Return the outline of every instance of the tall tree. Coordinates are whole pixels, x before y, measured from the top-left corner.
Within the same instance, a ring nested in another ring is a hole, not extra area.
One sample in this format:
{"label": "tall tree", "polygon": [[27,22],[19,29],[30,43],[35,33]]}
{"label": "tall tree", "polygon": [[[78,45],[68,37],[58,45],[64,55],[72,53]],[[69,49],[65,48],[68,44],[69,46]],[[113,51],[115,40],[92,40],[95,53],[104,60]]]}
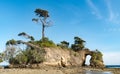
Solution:
{"label": "tall tree", "polygon": [[74,45],[73,43],[71,47],[74,51],[78,51],[83,49],[84,47],[84,43],[87,42],[82,39],[78,37],[74,37]]}
{"label": "tall tree", "polygon": [[47,18],[49,17],[48,12],[47,10],[39,9],[40,8],[37,9],[34,11],[35,13],[38,17],[39,18],[33,18],[32,21],[39,22],[39,20],[42,24],[42,39],[44,39],[45,35],[44,31],[45,33],[45,27],[49,27],[50,26],[50,22],[47,22]]}

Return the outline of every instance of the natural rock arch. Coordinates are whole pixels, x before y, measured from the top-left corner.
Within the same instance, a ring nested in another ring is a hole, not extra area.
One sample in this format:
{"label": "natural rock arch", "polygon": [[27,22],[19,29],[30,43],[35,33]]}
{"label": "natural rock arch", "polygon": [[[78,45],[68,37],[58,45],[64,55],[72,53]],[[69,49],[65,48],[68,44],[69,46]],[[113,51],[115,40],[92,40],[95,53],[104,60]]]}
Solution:
{"label": "natural rock arch", "polygon": [[89,54],[92,58],[91,53],[91,51],[90,50],[86,48],[87,49],[82,50],[84,53],[84,57],[82,66],[86,66],[85,61],[86,63],[86,58]]}
{"label": "natural rock arch", "polygon": [[102,53],[97,50],[95,51],[91,51],[88,49],[84,49],[85,60],[84,58],[83,63],[82,67],[83,66],[85,66],[86,58],[88,55],[91,56],[90,61],[89,59],[90,63],[90,66],[95,67],[104,67],[102,55]]}

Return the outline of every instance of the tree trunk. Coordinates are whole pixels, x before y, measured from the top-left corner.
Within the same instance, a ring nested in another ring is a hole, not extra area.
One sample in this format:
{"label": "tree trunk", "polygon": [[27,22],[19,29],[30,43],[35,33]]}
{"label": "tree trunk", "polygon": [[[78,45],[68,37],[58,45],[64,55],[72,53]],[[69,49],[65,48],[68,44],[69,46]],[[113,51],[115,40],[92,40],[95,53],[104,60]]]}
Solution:
{"label": "tree trunk", "polygon": [[45,35],[44,33],[45,29],[45,18],[43,21],[40,17],[40,21],[42,22],[42,41],[44,39]]}
{"label": "tree trunk", "polygon": [[42,49],[40,47],[31,43],[25,42],[20,40],[19,42],[27,45],[32,47],[36,49]]}
{"label": "tree trunk", "polygon": [[42,41],[44,39],[45,35],[44,36],[45,26],[43,22],[42,25]]}

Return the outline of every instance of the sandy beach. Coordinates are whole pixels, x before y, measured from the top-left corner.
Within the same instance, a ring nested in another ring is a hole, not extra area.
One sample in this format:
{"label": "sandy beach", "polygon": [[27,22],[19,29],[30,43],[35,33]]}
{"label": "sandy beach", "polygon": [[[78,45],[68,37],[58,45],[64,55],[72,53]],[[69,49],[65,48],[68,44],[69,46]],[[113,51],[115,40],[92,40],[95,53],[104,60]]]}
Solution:
{"label": "sandy beach", "polygon": [[87,70],[90,71],[94,71],[107,72],[112,72],[114,74],[120,74],[120,69],[107,69],[109,68],[101,69],[97,69],[93,68],[95,69],[91,68],[80,68],[74,67],[76,68],[63,68],[57,69],[59,68],[54,69],[56,68],[50,69],[52,68],[48,69],[50,68],[42,69],[24,69],[26,68],[21,69],[17,68],[18,69],[14,68],[16,69],[0,69],[0,74],[83,74],[85,70],[86,72]]}
{"label": "sandy beach", "polygon": [[58,70],[47,70],[33,69],[0,69],[0,74],[64,74],[62,71]]}

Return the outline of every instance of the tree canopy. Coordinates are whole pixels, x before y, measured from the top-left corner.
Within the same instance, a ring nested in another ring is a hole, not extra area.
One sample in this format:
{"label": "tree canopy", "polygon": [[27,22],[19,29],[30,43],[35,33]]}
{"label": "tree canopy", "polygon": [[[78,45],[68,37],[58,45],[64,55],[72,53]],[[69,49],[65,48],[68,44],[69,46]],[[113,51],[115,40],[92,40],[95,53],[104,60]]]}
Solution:
{"label": "tree canopy", "polygon": [[46,10],[45,10],[39,8],[34,11],[35,13],[38,17],[39,18],[33,18],[32,21],[34,21],[38,23],[40,21],[42,24],[42,40],[45,36],[45,27],[49,27],[51,25],[49,24],[51,23],[47,22],[47,18],[49,17],[48,11]]}
{"label": "tree canopy", "polygon": [[35,12],[37,16],[46,18],[49,17],[48,12],[49,11],[45,10],[39,8],[34,11]]}
{"label": "tree canopy", "polygon": [[19,32],[18,36],[22,36],[31,40],[32,41],[34,41],[35,40],[33,36],[31,36],[24,32],[20,33]]}
{"label": "tree canopy", "polygon": [[71,47],[74,51],[78,51],[83,49],[85,47],[84,43],[87,42],[82,39],[76,36],[75,38],[74,36],[74,44],[71,45]]}

